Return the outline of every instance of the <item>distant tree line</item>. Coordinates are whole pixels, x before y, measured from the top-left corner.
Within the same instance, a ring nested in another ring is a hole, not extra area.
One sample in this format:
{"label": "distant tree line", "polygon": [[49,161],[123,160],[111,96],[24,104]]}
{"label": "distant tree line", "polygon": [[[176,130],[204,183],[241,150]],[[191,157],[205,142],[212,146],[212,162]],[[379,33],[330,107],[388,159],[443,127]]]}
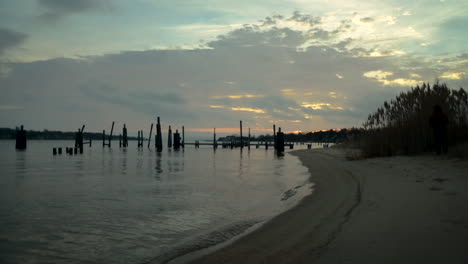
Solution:
{"label": "distant tree line", "polygon": [[[49,130],[38,131],[28,130],[26,134],[27,135],[27,139],[32,140],[74,140],[75,138],[76,132],[47,131]],[[0,128],[0,139],[16,139],[16,130],[9,128]],[[84,132],[84,139],[87,140],[91,138],[93,140],[102,140],[102,133]],[[136,137],[128,137],[129,140],[136,140]],[[118,135],[113,135],[112,139],[118,139]],[[106,139],[110,136],[106,133]]]}
{"label": "distant tree line", "polygon": [[453,145],[458,142],[468,140],[468,97],[467,92],[462,88],[456,89],[449,89],[446,84],[441,84],[438,82],[433,85],[425,84],[411,88],[409,91],[400,93],[397,97],[389,102],[385,101],[375,112],[369,115],[366,121],[363,125],[365,132],[358,142],[363,152],[364,156],[370,157],[377,156],[387,156],[401,154],[414,154],[429,151],[433,148],[434,136],[429,121],[435,105],[439,105],[447,116],[449,121],[448,126],[448,132],[449,144]]}
{"label": "distant tree line", "polygon": [[[285,142],[310,142],[333,143],[337,143],[349,140],[349,139],[354,138],[360,135],[365,130],[356,128],[342,128],[344,129],[334,130],[332,129],[324,131],[320,131],[304,133],[293,133],[285,134]],[[268,135],[251,136],[250,141],[273,142],[273,135],[267,134]],[[227,141],[227,142],[240,140],[240,136],[234,135],[223,137],[218,138],[218,141]],[[246,142],[248,139],[248,137],[243,136],[243,140]]]}

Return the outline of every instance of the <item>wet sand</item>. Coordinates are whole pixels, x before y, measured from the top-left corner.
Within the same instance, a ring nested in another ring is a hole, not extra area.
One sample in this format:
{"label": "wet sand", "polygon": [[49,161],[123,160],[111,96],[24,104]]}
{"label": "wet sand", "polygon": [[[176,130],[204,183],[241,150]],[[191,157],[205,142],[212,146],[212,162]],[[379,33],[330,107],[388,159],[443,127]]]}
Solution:
{"label": "wet sand", "polygon": [[446,157],[427,156],[381,158],[353,161],[346,161],[343,150],[327,149],[294,151],[311,173],[311,181],[316,183],[313,194],[305,198],[294,208],[276,217],[251,233],[234,241],[230,245],[196,259],[191,263],[401,263],[468,263],[468,162]]}

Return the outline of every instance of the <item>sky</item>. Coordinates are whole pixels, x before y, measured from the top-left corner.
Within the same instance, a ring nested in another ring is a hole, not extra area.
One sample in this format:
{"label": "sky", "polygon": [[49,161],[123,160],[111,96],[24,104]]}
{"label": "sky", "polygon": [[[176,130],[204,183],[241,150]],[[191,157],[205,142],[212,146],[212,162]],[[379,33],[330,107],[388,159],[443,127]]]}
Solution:
{"label": "sky", "polygon": [[237,133],[240,120],[255,135],[271,133],[273,123],[287,132],[308,131],[360,127],[370,113],[400,93],[424,82],[445,82],[453,89],[468,88],[468,0],[382,0],[378,1],[340,0],[241,0],[235,1],[213,0],[132,0],[1,0],[0,8],[0,127],[13,127],[23,124],[28,129],[73,131],[85,123],[87,131],[109,130],[113,120],[119,130],[125,123],[132,133],[142,129],[148,134],[151,123],[160,115],[164,130],[170,124],[174,130],[184,125],[187,132],[198,135],[209,134],[215,126],[219,135]]}

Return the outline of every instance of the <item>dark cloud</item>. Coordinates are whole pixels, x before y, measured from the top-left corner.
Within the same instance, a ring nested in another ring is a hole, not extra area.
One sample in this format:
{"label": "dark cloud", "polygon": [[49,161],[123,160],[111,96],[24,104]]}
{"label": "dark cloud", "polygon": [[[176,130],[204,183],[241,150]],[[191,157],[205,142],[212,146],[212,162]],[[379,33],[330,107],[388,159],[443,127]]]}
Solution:
{"label": "dark cloud", "polygon": [[[75,128],[74,119],[89,125],[90,131],[102,129],[102,124],[118,117],[133,127],[142,127],[157,114],[165,120],[195,128],[222,127],[234,127],[240,119],[251,125],[269,127],[272,120],[285,120],[281,126],[287,129],[313,130],[360,125],[370,113],[383,103],[409,87],[396,85],[385,85],[374,78],[368,78],[362,75],[369,71],[393,72],[388,80],[411,78],[412,74],[419,74],[422,80],[429,81],[445,72],[460,71],[467,64],[458,64],[460,68],[443,67],[435,62],[409,56],[367,57],[360,55],[372,52],[365,49],[349,50],[347,46],[357,40],[347,39],[328,44],[317,44],[298,50],[298,46],[318,40],[319,36],[287,28],[268,26],[245,25],[208,43],[209,49],[130,51],[81,59],[59,59],[30,63],[13,63],[6,65],[11,69],[11,73],[0,79],[3,94],[0,98],[0,105],[25,106],[30,115],[19,118],[31,127],[41,127],[60,121]],[[335,37],[347,29],[348,21],[343,21],[338,28],[327,33],[329,38]],[[0,121],[4,123],[16,118],[3,116],[0,110]],[[292,16],[299,21],[308,21],[304,16],[296,13]],[[316,24],[314,32],[326,32]],[[274,16],[264,21],[274,21],[282,18]],[[456,80],[466,88],[466,80]],[[87,108],[96,111],[92,116]],[[460,61],[467,55],[460,55]]]}
{"label": "dark cloud", "polygon": [[46,10],[41,16],[42,19],[49,21],[53,21],[61,18],[68,15],[86,12],[95,11],[103,11],[111,9],[111,4],[106,0],[38,0],[40,6],[44,7]]}
{"label": "dark cloud", "polygon": [[365,18],[361,18],[360,21],[364,23],[371,23],[375,22],[375,19],[371,17],[363,17]]}
{"label": "dark cloud", "polygon": [[26,34],[14,31],[4,28],[0,28],[0,56],[7,49],[15,47],[21,44],[26,40],[27,36]]}
{"label": "dark cloud", "polygon": [[292,16],[288,18],[288,20],[293,21],[305,23],[309,24],[311,26],[315,26],[321,24],[321,17],[316,17],[314,16],[301,14],[299,11],[295,11]]}

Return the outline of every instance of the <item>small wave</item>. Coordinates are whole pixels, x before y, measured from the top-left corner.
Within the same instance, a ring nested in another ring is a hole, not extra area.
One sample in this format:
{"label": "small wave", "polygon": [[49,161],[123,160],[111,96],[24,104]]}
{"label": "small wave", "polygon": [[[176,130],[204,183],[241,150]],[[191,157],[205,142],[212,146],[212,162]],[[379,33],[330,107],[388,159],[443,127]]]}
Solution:
{"label": "small wave", "polygon": [[167,263],[179,257],[186,255],[190,253],[208,248],[219,244],[235,237],[239,235],[251,227],[258,223],[262,222],[264,220],[252,220],[250,221],[244,221],[236,223],[197,237],[188,241],[183,242],[178,246],[171,250],[149,261],[144,263],[145,264]]}

